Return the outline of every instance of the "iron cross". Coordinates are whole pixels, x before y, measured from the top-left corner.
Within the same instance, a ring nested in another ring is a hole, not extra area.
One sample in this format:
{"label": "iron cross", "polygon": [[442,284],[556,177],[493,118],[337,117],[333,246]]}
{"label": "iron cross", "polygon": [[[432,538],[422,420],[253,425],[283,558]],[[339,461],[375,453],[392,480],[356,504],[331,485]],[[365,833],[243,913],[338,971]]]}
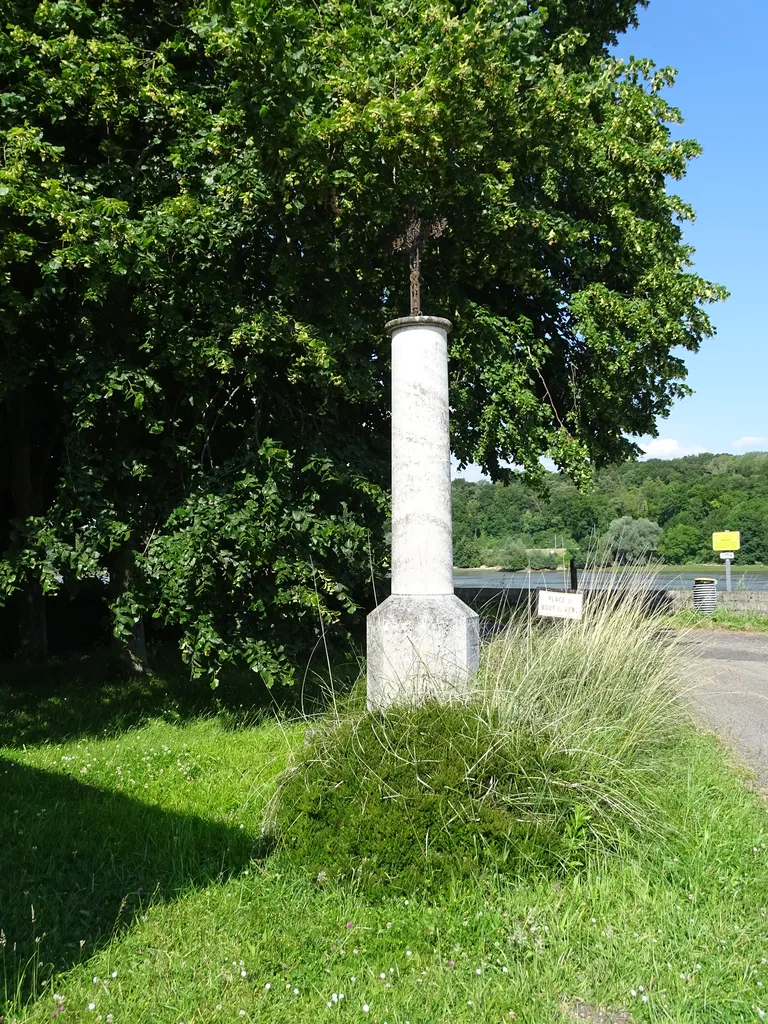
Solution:
{"label": "iron cross", "polygon": [[418,208],[413,206],[410,211],[410,219],[406,229],[405,234],[396,239],[393,244],[393,252],[407,251],[409,255],[410,275],[410,313],[415,316],[421,314],[420,277],[420,261],[421,251],[427,239],[440,237],[447,226],[447,222],[444,218],[426,224],[419,215]]}

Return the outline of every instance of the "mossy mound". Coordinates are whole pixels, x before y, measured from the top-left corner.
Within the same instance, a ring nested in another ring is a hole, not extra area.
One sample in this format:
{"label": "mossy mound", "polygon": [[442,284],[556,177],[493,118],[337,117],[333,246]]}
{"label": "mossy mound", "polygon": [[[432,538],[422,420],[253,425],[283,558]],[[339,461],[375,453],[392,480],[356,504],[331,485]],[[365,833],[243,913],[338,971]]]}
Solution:
{"label": "mossy mound", "polygon": [[416,708],[391,708],[385,715],[369,713],[308,734],[307,745],[283,780],[274,803],[273,824],[283,855],[323,881],[351,881],[372,894],[438,887],[488,870],[520,874],[572,865],[587,837],[586,823],[572,779],[573,765],[565,754],[554,751],[547,736],[520,729],[505,732],[485,708],[462,705],[427,705]]}

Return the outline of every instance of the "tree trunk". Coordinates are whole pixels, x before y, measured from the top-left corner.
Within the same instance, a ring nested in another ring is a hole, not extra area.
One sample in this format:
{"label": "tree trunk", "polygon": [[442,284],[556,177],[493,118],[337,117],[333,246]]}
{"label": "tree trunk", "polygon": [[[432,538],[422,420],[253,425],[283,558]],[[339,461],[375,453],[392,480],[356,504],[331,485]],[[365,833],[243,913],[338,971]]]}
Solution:
{"label": "tree trunk", "polygon": [[25,580],[16,596],[16,604],[18,619],[18,656],[25,659],[37,661],[45,659],[48,655],[47,625],[45,599],[40,583],[36,580]]}
{"label": "tree trunk", "polygon": [[[10,425],[11,495],[13,506],[12,518],[24,521],[30,516],[42,514],[41,499],[34,486],[32,464],[33,448],[30,401],[28,393],[22,392],[8,399],[8,417]],[[15,600],[18,619],[18,654],[22,657],[36,660],[46,658],[48,650],[45,598],[39,580],[29,577],[23,580]]]}
{"label": "tree trunk", "polygon": [[[146,675],[150,670],[143,617],[138,622],[132,625],[127,639],[112,635],[111,646],[121,669],[129,675]],[[133,574],[133,551],[128,547],[120,549],[111,561],[109,570],[110,574],[109,592],[111,601],[115,601],[131,586]]]}
{"label": "tree trunk", "polygon": [[127,640],[112,635],[111,646],[121,668],[131,675],[143,675],[149,673],[150,669],[145,636],[144,622],[142,618],[132,628]]}

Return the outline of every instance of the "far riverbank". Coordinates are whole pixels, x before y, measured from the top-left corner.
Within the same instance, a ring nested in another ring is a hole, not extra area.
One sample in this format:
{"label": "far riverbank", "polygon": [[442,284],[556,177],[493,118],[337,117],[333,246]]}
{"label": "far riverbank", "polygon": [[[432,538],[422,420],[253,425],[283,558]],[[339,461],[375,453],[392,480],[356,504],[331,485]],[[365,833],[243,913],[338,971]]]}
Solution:
{"label": "far riverbank", "polygon": [[[505,572],[498,569],[484,568],[473,569],[454,569],[454,584],[456,588],[531,589],[567,589],[569,582],[569,570],[561,570]],[[725,568],[720,565],[697,565],[683,567],[665,566],[652,574],[642,568],[630,571],[649,573],[649,588],[660,590],[687,590],[692,588],[695,579],[703,576],[718,580],[718,589],[725,589]],[[733,566],[732,571],[732,589],[746,591],[768,591],[768,566]],[[606,574],[623,573],[629,570],[600,569],[602,570],[580,570],[578,574],[579,587],[606,587]]]}

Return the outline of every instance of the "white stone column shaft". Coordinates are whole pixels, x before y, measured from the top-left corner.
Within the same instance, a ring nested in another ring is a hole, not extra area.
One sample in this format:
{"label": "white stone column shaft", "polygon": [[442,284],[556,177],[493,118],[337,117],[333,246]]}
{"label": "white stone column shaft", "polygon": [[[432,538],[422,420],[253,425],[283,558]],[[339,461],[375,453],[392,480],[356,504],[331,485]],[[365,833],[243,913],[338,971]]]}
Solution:
{"label": "white stone column shaft", "polygon": [[447,347],[448,320],[410,317],[387,325],[392,333],[392,594],[453,595],[453,568]]}
{"label": "white stone column shaft", "polygon": [[447,351],[449,321],[425,316],[410,316],[386,325],[392,336],[392,595],[367,617],[367,692],[369,709],[382,710],[394,703],[418,703],[425,700],[464,700],[469,693],[479,660],[478,615],[454,596]]}

